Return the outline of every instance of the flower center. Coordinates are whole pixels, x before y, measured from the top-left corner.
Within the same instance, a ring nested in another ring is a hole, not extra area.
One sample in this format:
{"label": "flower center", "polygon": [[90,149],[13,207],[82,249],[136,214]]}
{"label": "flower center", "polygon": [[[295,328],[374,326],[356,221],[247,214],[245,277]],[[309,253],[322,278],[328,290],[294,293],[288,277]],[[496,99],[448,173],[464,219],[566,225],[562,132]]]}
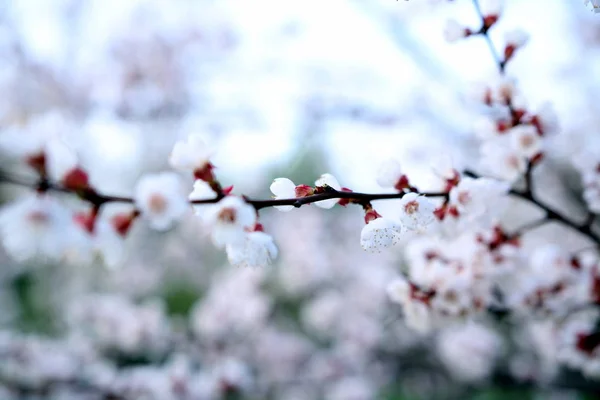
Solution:
{"label": "flower center", "polygon": [[166,210],[167,206],[167,201],[163,195],[156,193],[152,195],[151,195],[148,202],[149,208],[151,212],[158,214],[162,213]]}
{"label": "flower center", "polygon": [[30,212],[27,217],[30,222],[36,225],[46,225],[49,221],[50,219],[48,214],[42,211],[38,210]]}
{"label": "flower center", "polygon": [[418,212],[419,206],[418,202],[415,200],[408,202],[405,206],[405,212],[408,214],[413,214],[417,212]]}
{"label": "flower center", "polygon": [[458,194],[457,198],[458,202],[463,205],[464,205],[468,204],[471,200],[471,197],[469,192],[467,191],[462,191]]}
{"label": "flower center", "polygon": [[524,135],[526,136],[522,136],[520,140],[521,145],[523,148],[527,148],[532,147],[534,143],[534,139],[532,135]]}
{"label": "flower center", "polygon": [[506,161],[508,166],[516,170],[520,170],[521,164],[518,156],[514,155],[512,155],[508,157]]}
{"label": "flower center", "polygon": [[236,210],[233,208],[225,208],[220,211],[218,215],[218,219],[223,222],[230,223],[234,223],[236,219]]}

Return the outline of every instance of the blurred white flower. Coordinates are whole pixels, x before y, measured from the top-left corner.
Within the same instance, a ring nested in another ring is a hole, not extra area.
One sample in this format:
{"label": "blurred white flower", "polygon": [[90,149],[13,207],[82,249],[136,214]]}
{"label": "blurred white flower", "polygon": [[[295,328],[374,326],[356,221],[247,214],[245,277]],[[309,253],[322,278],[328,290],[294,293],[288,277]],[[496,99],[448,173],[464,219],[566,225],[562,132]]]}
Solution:
{"label": "blurred white flower", "polygon": [[416,193],[408,193],[401,198],[400,203],[400,222],[407,228],[413,230],[421,230],[434,221],[435,217],[433,213],[435,210],[435,205],[432,201],[425,197]]}
{"label": "blurred white flower", "polygon": [[[214,340],[222,340],[231,335],[241,335],[241,337],[248,337],[254,333],[258,333],[264,327],[271,308],[272,298],[261,291],[259,287],[260,281],[238,270],[228,271],[222,276],[218,276],[211,285],[207,294],[196,302],[190,314],[190,326],[199,337]],[[244,270],[253,273],[257,270]]]}
{"label": "blurred white flower", "polygon": [[141,177],[138,181],[135,189],[134,200],[136,206],[140,211],[143,216],[149,220],[150,226],[154,229],[162,231],[167,230],[181,219],[189,208],[189,204],[183,191],[182,183],[178,175],[172,172],[164,172],[156,174],[148,174]]}
{"label": "blurred white flower", "polygon": [[[327,173],[322,175],[315,183],[315,186],[318,187],[328,186],[334,189],[339,191],[341,190],[341,186],[337,180],[333,175]],[[331,199],[327,200],[324,200],[313,203],[317,206],[325,209],[329,209],[335,206],[339,201],[339,199]]]}
{"label": "blurred white flower", "polygon": [[169,160],[170,165],[175,169],[183,171],[191,171],[193,172],[205,170],[210,164],[210,158],[214,155],[214,151],[212,147],[208,145],[204,137],[199,134],[192,134],[184,141],[180,141],[176,142],[171,153]]}
{"label": "blurred white flower", "polygon": [[529,39],[529,34],[521,29],[517,29],[510,31],[505,34],[505,40],[508,46],[512,46],[516,48],[522,47],[526,44]]}
{"label": "blurred white flower", "polygon": [[[22,126],[14,126],[2,132],[0,136],[0,150],[8,156],[19,158],[21,162],[27,162],[29,158],[36,157],[46,152],[48,144],[52,142],[64,144],[65,133],[70,130],[71,126],[69,122],[63,115],[58,112],[48,112],[39,116],[35,116],[28,120],[26,124]],[[60,162],[60,158],[54,158],[54,162]]]}
{"label": "blurred white flower", "polygon": [[536,112],[534,122],[540,131],[540,133],[546,137],[554,135],[558,132],[559,126],[558,117],[555,110],[554,106],[550,102],[545,102]]}
{"label": "blurred white flower", "polygon": [[[296,185],[290,179],[286,178],[275,178],[270,187],[271,191],[275,197],[275,199],[288,199],[296,197]],[[286,212],[291,210],[295,207],[291,206],[275,206],[276,209]]]}
{"label": "blurred white flower", "polygon": [[527,160],[523,155],[515,151],[502,140],[494,140],[484,143],[481,147],[481,160],[482,166],[486,168],[492,174],[498,178],[506,181],[509,183],[513,183],[521,177],[522,177],[527,167]]}
{"label": "blurred white flower", "polygon": [[483,141],[492,139],[496,138],[499,133],[497,128],[497,124],[493,120],[488,117],[481,117],[476,119],[473,125],[473,129],[477,138]]}
{"label": "blurred white flower", "polygon": [[593,185],[589,185],[585,188],[583,193],[583,197],[587,204],[589,210],[595,213],[600,214],[600,183]]}
{"label": "blurred white flower", "polygon": [[361,232],[361,245],[364,250],[371,253],[380,252],[385,248],[395,245],[399,242],[402,229],[400,224],[386,218],[376,218],[364,226]]}
{"label": "blurred white flower", "polygon": [[377,172],[376,180],[378,185],[384,188],[395,188],[399,183],[404,174],[401,165],[398,160],[394,159],[388,159],[381,164]]}
{"label": "blurred white flower", "polygon": [[303,307],[301,315],[301,320],[306,327],[320,335],[333,335],[335,331],[336,323],[339,319],[344,317],[343,313],[345,301],[343,297],[339,292],[333,290],[329,290],[319,294],[318,297],[312,299]]}
{"label": "blurred white flower", "polygon": [[481,11],[484,16],[499,16],[502,10],[502,5],[503,7],[504,0],[481,0],[480,5]]}
{"label": "blurred white flower", "polygon": [[238,359],[230,357],[221,361],[212,369],[211,374],[215,380],[227,389],[234,389],[237,391],[246,391],[250,389],[253,384],[253,379],[247,365]]}
{"label": "blurred white flower", "polygon": [[501,104],[507,104],[511,103],[517,94],[517,90],[514,79],[506,77],[502,75],[497,77],[494,83],[492,92],[491,92],[493,101],[497,102]]}
{"label": "blurred white flower", "polygon": [[170,326],[165,311],[164,304],[159,301],[148,302],[140,305],[134,303],[129,299],[119,294],[96,294],[79,298],[71,303],[67,311],[67,321],[73,335],[86,338],[99,350],[108,352],[115,351],[129,355],[160,355],[167,348],[170,331]]}
{"label": "blurred white flower", "polygon": [[469,382],[475,382],[487,378],[493,370],[496,361],[503,347],[501,337],[493,331],[481,325],[473,323],[468,323],[459,327],[451,328],[442,331],[437,340],[437,348],[442,361],[450,373],[458,379]]}
{"label": "blurred white flower", "polygon": [[55,199],[47,195],[36,195],[27,196],[3,207],[0,213],[0,231],[5,249],[12,257],[21,262],[34,259],[56,261],[61,260],[66,254],[68,250],[76,244],[81,245],[78,240],[83,236],[74,221],[71,212]]}
{"label": "blurred white flower", "polygon": [[247,232],[244,242],[238,243],[226,244],[226,251],[230,264],[237,267],[261,267],[270,265],[277,256],[278,252],[277,248],[271,236],[261,231]]}
{"label": "blurred white flower", "polygon": [[513,149],[526,158],[530,159],[541,152],[543,147],[543,142],[536,128],[532,125],[517,125],[509,130],[507,133],[509,135]]}
{"label": "blurred white flower", "polygon": [[241,245],[246,238],[247,231],[253,229],[257,220],[256,210],[249,204],[241,198],[236,196],[227,196],[214,205],[208,206],[204,216],[205,222],[211,231],[213,241],[216,246],[222,248],[229,244]]}
{"label": "blurred white flower", "polygon": [[583,374],[591,378],[596,379],[600,376],[600,339],[596,328],[597,324],[598,314],[597,310],[589,310],[571,315],[563,325],[558,333],[558,359],[569,367],[581,370]]}
{"label": "blurred white flower", "polygon": [[346,377],[336,382],[331,384],[327,390],[326,397],[327,400],[374,400],[378,397],[376,391],[371,382],[361,377]]}
{"label": "blurred white flower", "polygon": [[443,34],[446,41],[452,43],[457,41],[460,39],[465,37],[469,35],[469,29],[459,23],[455,19],[450,19],[446,21]]}
{"label": "blurred white flower", "polygon": [[510,190],[510,185],[504,182],[488,178],[480,178],[462,177],[458,185],[451,189],[449,196],[449,200],[451,205],[456,207],[461,216],[469,218],[476,218],[482,215],[488,210],[497,209],[499,203]]}
{"label": "blurred white flower", "polygon": [[[189,194],[188,198],[190,201],[199,200],[208,200],[212,199],[216,197],[216,193],[207,182],[198,179],[194,183],[193,187],[193,191]],[[193,205],[194,212],[198,216],[202,216],[207,208],[207,204],[201,204],[199,205]]]}
{"label": "blurred white flower", "polygon": [[124,239],[115,229],[113,225],[106,218],[98,218],[93,235],[93,247],[95,251],[101,258],[106,266],[110,268],[120,267],[125,257],[125,246]]}

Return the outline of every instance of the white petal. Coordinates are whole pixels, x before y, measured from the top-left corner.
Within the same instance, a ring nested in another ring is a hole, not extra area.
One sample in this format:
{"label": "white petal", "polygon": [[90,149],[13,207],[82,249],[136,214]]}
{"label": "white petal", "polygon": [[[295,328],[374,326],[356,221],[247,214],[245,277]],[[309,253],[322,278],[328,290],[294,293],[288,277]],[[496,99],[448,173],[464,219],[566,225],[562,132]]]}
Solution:
{"label": "white petal", "polygon": [[364,250],[373,253],[382,251],[382,249],[392,246],[399,242],[402,226],[386,218],[378,218],[368,223],[361,231],[361,245]]}
{"label": "white petal", "polygon": [[[328,186],[336,190],[341,190],[341,186],[337,180],[333,175],[327,173],[322,175],[315,183],[315,186],[321,187]],[[328,200],[324,200],[313,203],[320,208],[329,209],[335,206],[339,201],[339,199],[332,199]]]}
{"label": "white petal", "polygon": [[403,174],[402,168],[400,163],[395,159],[388,159],[381,164],[377,172],[377,176],[376,180],[379,186],[386,188],[392,188],[396,186]]}
{"label": "white petal", "polygon": [[[295,191],[296,185],[290,179],[286,178],[276,178],[273,182],[270,187],[271,192],[274,194],[276,199],[286,199],[295,198]],[[291,206],[275,206],[276,209],[286,212],[291,210],[295,207]]]}

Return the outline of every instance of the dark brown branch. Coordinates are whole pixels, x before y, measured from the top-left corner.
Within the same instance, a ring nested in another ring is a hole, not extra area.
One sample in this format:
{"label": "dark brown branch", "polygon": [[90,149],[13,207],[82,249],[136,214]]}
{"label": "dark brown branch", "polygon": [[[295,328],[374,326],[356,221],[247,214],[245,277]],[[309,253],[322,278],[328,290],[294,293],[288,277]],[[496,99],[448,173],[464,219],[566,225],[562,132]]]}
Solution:
{"label": "dark brown branch", "polygon": [[[335,199],[350,199],[357,203],[362,204],[376,200],[399,199],[403,197],[408,192],[386,193],[366,193],[338,191],[327,186],[326,192],[303,197],[284,199],[253,199],[246,197],[243,198],[257,210],[269,207],[278,206],[293,206],[298,208],[304,205],[313,203],[324,200]],[[101,206],[110,202],[130,203],[134,202],[132,198],[106,195],[101,194],[91,189],[80,192],[72,190],[45,180],[43,183],[44,190],[59,191],[57,192],[76,194],[83,200],[88,202],[95,206]],[[22,186],[33,188],[39,188],[40,183],[29,182],[11,177],[5,174],[0,174],[0,181]],[[213,198],[200,200],[193,200],[189,202],[195,205],[218,203],[225,195],[218,195]],[[446,198],[449,194],[442,192],[420,193],[429,197],[442,197]]]}
{"label": "dark brown branch", "polygon": [[[545,211],[546,215],[546,220],[555,220],[569,227],[587,237],[598,246],[600,246],[600,236],[594,233],[590,224],[586,221],[580,224],[577,223],[563,216],[559,213],[553,210],[541,202],[530,192],[525,191],[525,192],[514,189],[511,189],[509,193],[512,195],[528,201]],[[467,169],[465,175],[475,178],[481,177],[476,173]]]}

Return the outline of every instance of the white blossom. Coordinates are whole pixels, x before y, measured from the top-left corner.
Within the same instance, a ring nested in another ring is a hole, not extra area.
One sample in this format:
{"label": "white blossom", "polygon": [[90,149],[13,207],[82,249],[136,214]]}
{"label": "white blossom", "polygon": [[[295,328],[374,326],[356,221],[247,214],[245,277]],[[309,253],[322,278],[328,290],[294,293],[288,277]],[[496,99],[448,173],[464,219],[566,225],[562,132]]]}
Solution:
{"label": "white blossom", "polygon": [[537,110],[536,117],[541,128],[543,136],[550,136],[554,135],[558,132],[559,126],[558,118],[554,107],[551,102],[547,102],[542,104],[540,108]]}
{"label": "white blossom", "polygon": [[203,136],[199,134],[192,134],[184,141],[180,141],[176,142],[171,153],[169,160],[170,165],[177,170],[190,171],[202,170],[210,164],[210,158],[214,155],[214,150],[207,143]]}
{"label": "white blossom", "polygon": [[[341,186],[337,180],[333,175],[327,173],[322,175],[315,183],[315,186],[319,187],[328,186],[336,190],[341,190]],[[331,199],[327,200],[324,200],[313,203],[317,206],[325,209],[329,209],[335,206],[339,201],[339,199]]]}
{"label": "white blossom", "polygon": [[518,93],[517,94],[517,90],[514,79],[503,76],[498,76],[493,86],[492,95],[492,99],[496,102],[502,104],[507,104],[511,103]]}
{"label": "white blossom", "polygon": [[529,159],[530,159],[542,151],[543,142],[535,127],[531,125],[519,125],[510,129],[507,134],[509,135],[513,149],[521,155]]}
{"label": "white blossom", "polygon": [[[271,191],[275,197],[275,199],[288,199],[296,197],[296,185],[290,179],[286,178],[275,178],[270,187]],[[295,207],[291,206],[275,206],[276,209],[286,212],[291,210]]]}
{"label": "white blossom", "polygon": [[[225,272],[222,276],[216,277],[207,294],[196,302],[190,314],[190,324],[195,333],[202,338],[218,339],[233,334],[239,334],[247,336],[258,330],[265,325],[271,307],[272,299],[260,290],[259,285],[261,281],[248,273],[262,270],[248,270],[237,270]],[[246,271],[246,274],[240,273]]]}
{"label": "white blossom", "polygon": [[119,351],[125,354],[136,355],[147,353],[152,354],[160,354],[165,350],[168,343],[170,328],[163,303],[159,301],[153,301],[138,305],[120,294],[95,294],[79,298],[70,304],[67,313],[67,321],[73,335],[88,338],[100,351]]}
{"label": "white blossom", "polygon": [[234,244],[239,245],[245,241],[247,230],[253,229],[257,219],[255,208],[239,197],[235,196],[227,196],[216,204],[208,207],[204,216],[205,222],[211,231],[212,238],[215,245],[220,248],[224,247],[228,244]]}
{"label": "white blossom", "polygon": [[327,400],[372,400],[376,398],[376,392],[371,382],[359,377],[347,377],[334,383],[328,388],[326,396]]}
{"label": "white blossom", "polygon": [[489,376],[502,349],[502,342],[500,337],[493,331],[481,325],[473,323],[468,323],[461,326],[444,330],[439,337],[437,341],[437,348],[443,362],[451,374],[462,381],[472,382],[480,381]]}
{"label": "white blossom", "polygon": [[504,0],[481,0],[480,5],[481,11],[484,16],[497,16],[501,13]]}
{"label": "white blossom", "polygon": [[600,214],[600,183],[594,185],[590,185],[585,188],[583,193],[583,197],[587,204],[589,210],[597,214]]}
{"label": "white blossom", "polygon": [[450,204],[456,207],[460,214],[471,218],[475,218],[481,216],[486,212],[490,210],[497,210],[503,197],[508,194],[510,187],[508,183],[489,178],[480,178],[462,177],[458,185],[451,189],[449,196]]}
{"label": "white blossom", "polygon": [[525,45],[529,39],[529,34],[521,29],[517,29],[510,31],[505,34],[505,40],[507,45],[516,47],[517,48],[521,47]]}
{"label": "white blossom", "polygon": [[141,177],[138,182],[135,189],[134,199],[136,207],[140,210],[143,216],[148,219],[152,228],[158,230],[164,231],[170,228],[183,217],[190,206],[183,191],[182,183],[178,175],[172,172],[164,172],[156,174],[148,174]]}
{"label": "white blossom", "polygon": [[600,344],[597,339],[596,322],[598,315],[597,310],[589,310],[574,314],[568,318],[558,333],[558,359],[569,367],[581,370],[583,374],[591,378],[596,379],[600,376]]}
{"label": "white blossom", "polygon": [[8,155],[19,158],[24,161],[29,157],[36,156],[45,152],[50,142],[59,141],[64,144],[64,134],[70,127],[70,125],[63,115],[57,112],[46,112],[48,113],[33,117],[23,126],[14,126],[4,131],[0,137],[0,149]]}
{"label": "white blossom", "polygon": [[217,364],[210,373],[216,381],[231,387],[233,387],[240,391],[249,390],[253,383],[253,380],[249,369],[245,363],[236,358],[228,357]]}
{"label": "white blossom", "polygon": [[398,243],[402,230],[401,225],[387,218],[376,218],[364,226],[361,232],[361,245],[364,250],[373,253],[380,252],[385,248],[392,246]]}
{"label": "white blossom", "polygon": [[277,248],[271,236],[263,232],[256,231],[247,233],[244,241],[240,243],[226,244],[226,250],[229,262],[234,266],[241,267],[260,267],[270,265],[277,256],[278,252]]}
{"label": "white blossom", "polygon": [[384,188],[394,188],[398,183],[403,175],[403,171],[401,165],[398,160],[394,159],[388,159],[381,164],[377,172],[376,180],[378,185]]}
{"label": "white blossom", "polygon": [[400,220],[403,225],[409,229],[414,230],[421,230],[434,221],[435,217],[433,213],[435,210],[435,204],[430,200],[424,196],[414,193],[405,194],[400,201]]}
{"label": "white blossom", "polygon": [[98,218],[92,238],[94,251],[100,256],[106,266],[110,268],[120,267],[125,257],[125,246],[123,237],[117,232],[112,224],[104,218]]}
{"label": "white blossom", "polygon": [[475,120],[473,124],[473,129],[477,138],[483,141],[493,139],[497,137],[499,133],[496,124],[493,120],[488,117],[482,117]]}
{"label": "white blossom", "polygon": [[345,300],[339,292],[332,290],[321,293],[318,297],[310,300],[302,309],[301,320],[305,326],[320,335],[331,335],[334,331],[337,322],[344,317],[342,313],[344,309]]}
{"label": "white blossom", "polygon": [[509,183],[513,183],[521,177],[522,177],[527,167],[527,161],[525,157],[508,146],[500,140],[495,140],[484,143],[481,148],[481,161],[483,166],[492,174],[498,178],[506,181]]}
{"label": "white blossom", "polygon": [[47,195],[31,195],[20,199],[4,207],[0,212],[0,231],[5,249],[12,257],[21,262],[34,259],[58,261],[64,257],[69,249],[81,238],[80,231],[76,225],[70,212],[55,199]]}
{"label": "white blossom", "polygon": [[[194,183],[193,187],[193,191],[189,194],[188,198],[190,201],[199,200],[208,200],[212,199],[216,197],[216,193],[207,182],[198,179]],[[207,208],[207,205],[203,204],[198,205],[193,205],[194,212],[198,216],[202,216]]]}
{"label": "white blossom", "polygon": [[446,41],[452,43],[457,41],[462,38],[466,37],[468,34],[467,28],[459,23],[455,19],[450,19],[446,21],[444,28],[444,37]]}

